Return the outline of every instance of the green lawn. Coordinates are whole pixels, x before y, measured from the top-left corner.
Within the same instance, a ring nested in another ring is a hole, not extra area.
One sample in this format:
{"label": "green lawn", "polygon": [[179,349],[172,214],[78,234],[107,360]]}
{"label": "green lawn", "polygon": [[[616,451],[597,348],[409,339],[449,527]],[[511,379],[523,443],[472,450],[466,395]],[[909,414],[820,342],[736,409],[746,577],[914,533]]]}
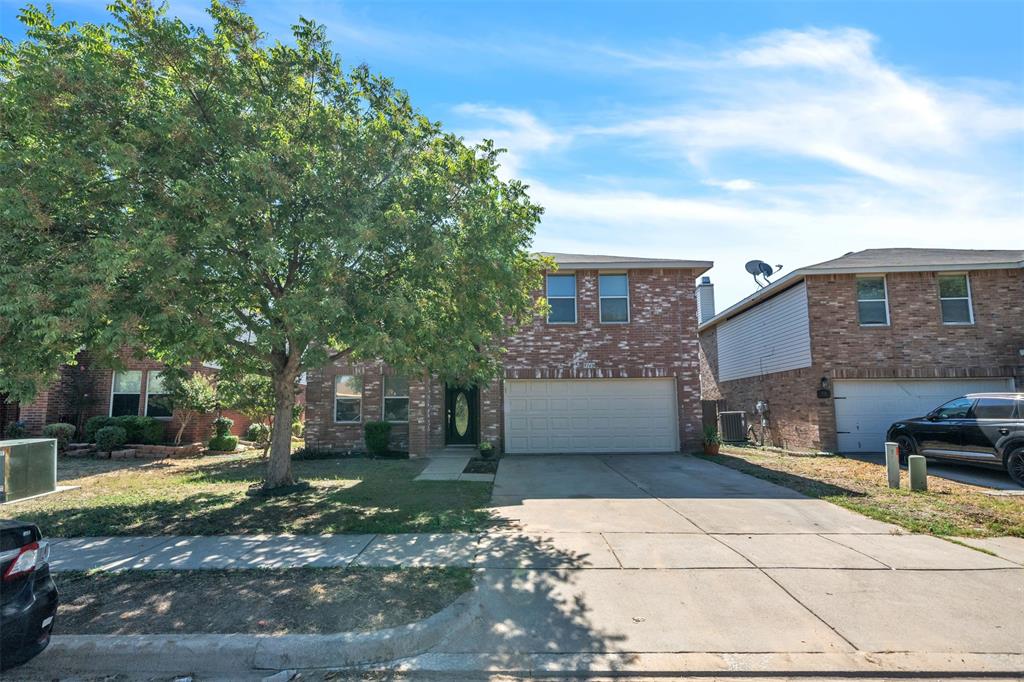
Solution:
{"label": "green lawn", "polygon": [[58,537],[125,535],[294,533],[299,534],[374,532],[473,531],[487,525],[490,483],[445,481],[412,481],[426,464],[416,460],[337,459],[293,462],[295,475],[314,484],[310,491],[278,498],[262,499],[245,496],[246,488],[260,480],[265,464],[257,452],[182,460],[102,460],[61,458],[58,463],[59,484],[81,486],[77,489],[9,505],[4,514],[37,523],[45,536]]}
{"label": "green lawn", "polygon": [[723,447],[722,454],[703,458],[792,489],[808,496],[822,499],[881,521],[898,525],[910,531],[945,536],[1024,536],[1024,498],[1017,496],[992,496],[982,488],[931,476],[927,492],[909,492],[907,472],[903,470],[901,489],[888,489],[885,467],[839,456],[794,454],[749,448]]}

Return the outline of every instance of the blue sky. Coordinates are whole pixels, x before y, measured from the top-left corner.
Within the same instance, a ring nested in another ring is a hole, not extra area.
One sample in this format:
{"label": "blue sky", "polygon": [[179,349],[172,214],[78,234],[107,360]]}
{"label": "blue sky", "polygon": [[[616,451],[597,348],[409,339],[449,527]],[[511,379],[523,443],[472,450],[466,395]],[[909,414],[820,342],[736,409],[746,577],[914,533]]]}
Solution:
{"label": "blue sky", "polygon": [[[289,26],[299,14],[324,22],[347,64],[365,62],[407,90],[420,110],[471,140],[490,137],[509,150],[502,172],[529,182],[532,196],[547,209],[534,245],[543,250],[715,260],[714,277],[720,309],[754,290],[742,263],[756,257],[792,269],[859,249],[876,247],[1023,248],[1024,237],[1024,2],[700,3],[546,3],[251,2],[245,6],[271,36],[287,39]],[[53,2],[60,19],[103,20],[105,0]],[[190,22],[208,24],[200,0],[170,0],[170,11]],[[17,3],[0,0],[0,25],[4,36],[18,39]]]}

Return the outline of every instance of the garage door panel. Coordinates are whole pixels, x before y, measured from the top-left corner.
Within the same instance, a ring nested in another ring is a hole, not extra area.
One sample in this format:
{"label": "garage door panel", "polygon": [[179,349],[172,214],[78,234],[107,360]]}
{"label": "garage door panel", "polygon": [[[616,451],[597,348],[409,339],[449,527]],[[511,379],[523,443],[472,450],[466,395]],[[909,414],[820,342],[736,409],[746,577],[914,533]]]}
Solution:
{"label": "garage door panel", "polygon": [[[674,378],[651,379],[535,380],[506,380],[505,394],[512,397],[506,402],[506,448],[510,453],[547,452],[649,452],[672,451],[677,449],[676,405]],[[524,395],[530,396],[528,400],[516,398]]]}
{"label": "garage door panel", "polygon": [[907,418],[922,416],[942,403],[968,393],[991,391],[1008,391],[1013,389],[1013,380],[1006,378],[987,379],[921,380],[838,380],[834,382],[837,432],[837,447],[840,452],[881,452],[884,448],[885,433],[893,422]]}

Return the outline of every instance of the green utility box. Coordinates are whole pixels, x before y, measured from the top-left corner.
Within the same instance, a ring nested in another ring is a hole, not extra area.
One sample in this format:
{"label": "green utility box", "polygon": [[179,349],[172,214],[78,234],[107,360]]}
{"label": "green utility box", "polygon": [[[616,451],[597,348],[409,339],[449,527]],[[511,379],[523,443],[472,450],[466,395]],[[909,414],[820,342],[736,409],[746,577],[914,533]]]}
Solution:
{"label": "green utility box", "polygon": [[0,482],[0,502],[8,502],[56,490],[57,439],[21,439],[0,441],[0,470],[3,476]]}

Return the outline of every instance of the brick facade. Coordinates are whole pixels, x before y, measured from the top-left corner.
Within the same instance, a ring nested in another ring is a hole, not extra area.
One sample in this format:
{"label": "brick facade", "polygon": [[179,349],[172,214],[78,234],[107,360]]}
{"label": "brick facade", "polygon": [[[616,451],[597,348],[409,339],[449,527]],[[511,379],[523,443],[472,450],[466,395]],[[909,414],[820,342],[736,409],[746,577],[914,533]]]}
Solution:
{"label": "brick facade", "polygon": [[974,320],[972,325],[946,325],[941,322],[937,272],[886,273],[890,321],[888,327],[863,327],[858,323],[855,275],[806,275],[812,367],[718,383],[716,327],[700,332],[702,397],[706,400],[725,399],[729,409],[744,410],[759,433],[761,428],[753,407],[758,400],[769,400],[771,407],[770,429],[765,439],[770,444],[795,449],[836,450],[834,399],[816,397],[822,379],[897,379],[1014,377],[1019,389],[1024,383],[1024,360],[1017,351],[1024,346],[1024,270],[969,270]]}
{"label": "brick facade", "polygon": [[[550,324],[539,318],[507,340],[503,379],[588,379],[674,377],[678,402],[679,441],[683,449],[697,448],[700,438],[700,397],[699,364],[697,356],[695,284],[696,270],[667,268],[628,270],[631,322],[620,325],[599,322],[598,270],[577,270],[577,322],[573,324]],[[342,360],[307,373],[307,443],[326,447],[363,448],[362,425],[336,424],[333,413],[334,377],[344,373],[364,376],[363,419],[381,419],[381,374],[390,370],[377,362],[351,364]],[[445,383],[440,378],[428,377],[410,381],[410,424],[396,428],[397,442],[404,438],[411,453],[420,454],[444,447]],[[480,439],[503,448],[504,414],[503,382],[496,380],[479,387]]]}
{"label": "brick facade", "polygon": [[[86,350],[76,357],[77,364],[63,367],[57,382],[41,391],[33,402],[20,406],[20,417],[25,423],[30,435],[39,435],[46,424],[61,422],[75,423],[80,411],[82,424],[91,417],[110,415],[114,370],[101,364]],[[163,370],[166,366],[154,360],[125,353],[121,359],[125,370],[142,372],[138,415],[145,415],[147,387],[151,377]],[[191,419],[182,437],[183,442],[208,440],[212,432],[212,425],[217,413]],[[250,422],[245,416],[225,409],[222,414],[234,420],[232,434],[243,435]],[[172,416],[167,422],[165,436],[168,441],[172,441],[180,426],[179,416]],[[195,361],[188,369],[214,376],[217,372]],[[75,408],[71,396],[79,392],[83,398],[80,408]]]}

